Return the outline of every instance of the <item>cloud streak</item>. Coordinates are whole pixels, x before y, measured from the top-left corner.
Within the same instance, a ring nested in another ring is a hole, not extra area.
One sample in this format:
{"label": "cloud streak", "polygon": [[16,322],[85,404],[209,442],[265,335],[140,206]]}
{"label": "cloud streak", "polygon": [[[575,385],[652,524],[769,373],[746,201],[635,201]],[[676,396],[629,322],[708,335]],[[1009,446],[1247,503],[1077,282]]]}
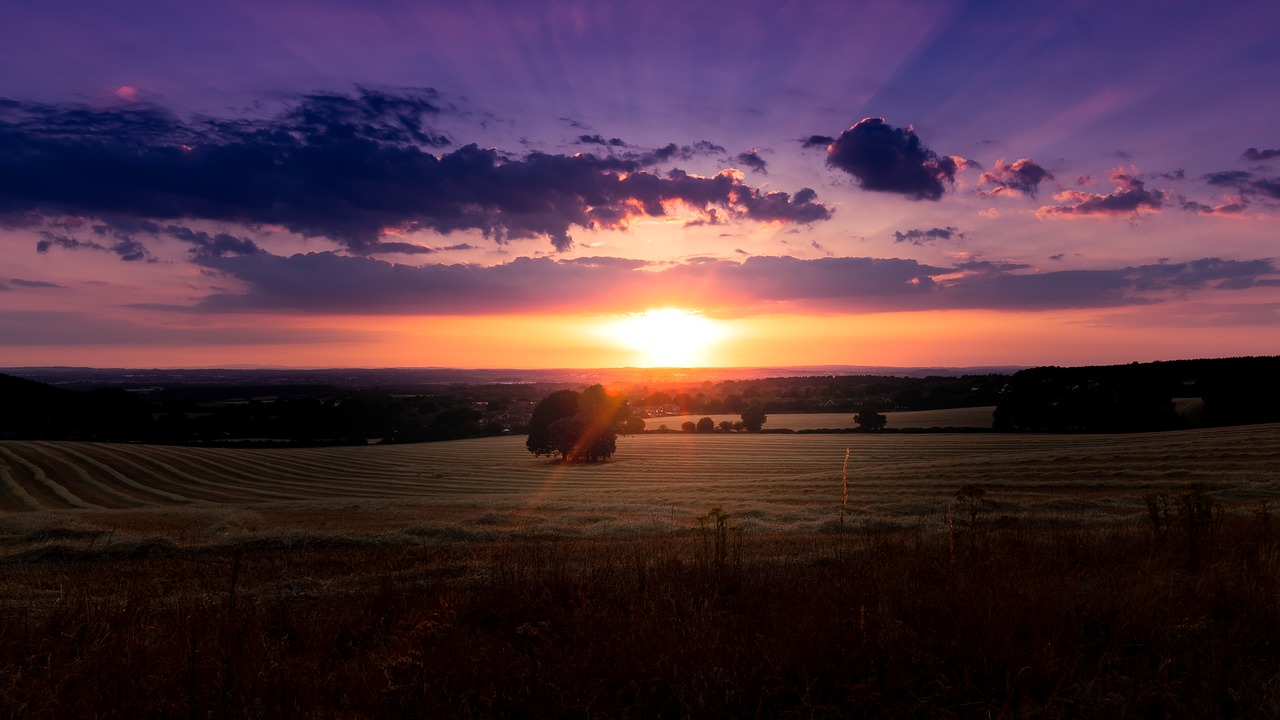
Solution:
{"label": "cloud streak", "polygon": [[1112,307],[1155,303],[1172,294],[1280,286],[1280,274],[1272,260],[1227,260],[1215,258],[1114,268],[1038,272],[1024,264],[973,260],[942,267],[912,260],[857,257],[798,258],[786,256],[751,256],[741,260],[703,258],[672,265],[619,258],[521,258],[494,267],[464,264],[411,266],[325,252],[280,256],[260,254],[206,258],[205,265],[247,285],[247,293],[211,295],[199,304],[197,311],[232,312],[267,310],[336,313],[458,314],[582,312],[582,298],[591,296],[593,312],[623,312],[646,308],[658,287],[667,302],[746,313],[772,311],[798,303],[825,311],[903,311],[953,309],[1033,310]]}

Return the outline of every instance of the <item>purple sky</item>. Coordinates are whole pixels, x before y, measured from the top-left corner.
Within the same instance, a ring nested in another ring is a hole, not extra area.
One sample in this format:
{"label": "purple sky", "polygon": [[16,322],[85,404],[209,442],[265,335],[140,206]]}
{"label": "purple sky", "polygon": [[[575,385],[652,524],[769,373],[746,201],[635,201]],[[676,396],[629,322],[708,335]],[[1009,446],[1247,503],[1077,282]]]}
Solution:
{"label": "purple sky", "polygon": [[[734,322],[791,316],[836,318],[821,334],[799,341],[788,364],[898,360],[903,364],[1124,362],[1134,359],[1280,353],[1280,93],[1280,11],[1273,2],[828,2],[640,3],[550,2],[92,3],[49,1],[5,9],[0,103],[0,366],[47,364],[217,364],[513,364],[445,350],[431,317],[600,316],[674,303]],[[992,353],[934,351],[857,356],[855,330],[841,335],[839,319],[887,313],[933,328],[941,312],[971,324]],[[1018,345],[1027,312],[1062,330],[1061,356],[1040,337]],[[395,345],[409,333],[425,350],[380,362],[353,349]],[[486,336],[476,346],[522,348]],[[764,364],[738,355],[723,364]],[[1182,332],[1183,345],[1155,341]],[[815,348],[846,348],[836,358]]]}

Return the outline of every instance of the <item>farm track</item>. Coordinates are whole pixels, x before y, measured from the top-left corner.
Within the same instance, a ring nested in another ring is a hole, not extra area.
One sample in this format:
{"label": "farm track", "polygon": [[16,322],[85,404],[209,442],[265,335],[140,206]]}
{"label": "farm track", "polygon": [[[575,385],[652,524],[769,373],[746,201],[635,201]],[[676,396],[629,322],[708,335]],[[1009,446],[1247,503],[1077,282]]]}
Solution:
{"label": "farm track", "polygon": [[488,508],[497,513],[539,510],[596,517],[654,517],[722,505],[747,518],[775,518],[798,524],[827,522],[838,505],[845,448],[851,451],[848,473],[850,507],[855,514],[903,515],[943,512],[958,486],[979,483],[1002,512],[1079,509],[1136,513],[1144,493],[1173,491],[1189,482],[1202,481],[1223,501],[1241,503],[1280,496],[1280,425],[1265,425],[1154,434],[1089,436],[966,434],[894,435],[717,435],[653,434],[620,438],[615,459],[602,465],[565,467],[528,455],[520,437],[390,446],[255,450],[58,442],[0,441],[0,512],[151,508],[394,502],[424,506]]}

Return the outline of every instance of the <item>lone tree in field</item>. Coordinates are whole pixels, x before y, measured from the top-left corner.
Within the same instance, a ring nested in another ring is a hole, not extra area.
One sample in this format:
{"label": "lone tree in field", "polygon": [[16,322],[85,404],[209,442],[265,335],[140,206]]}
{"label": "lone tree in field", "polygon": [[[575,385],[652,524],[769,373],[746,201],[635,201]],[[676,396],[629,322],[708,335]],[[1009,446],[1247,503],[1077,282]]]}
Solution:
{"label": "lone tree in field", "polygon": [[870,407],[861,409],[855,416],[854,420],[858,430],[863,431],[872,432],[882,430],[887,424],[887,417]]}
{"label": "lone tree in field", "polygon": [[594,463],[606,460],[616,451],[616,438],[619,431],[633,428],[635,424],[629,420],[634,416],[625,399],[607,394],[600,384],[585,389],[581,394],[571,390],[562,390],[551,394],[538,403],[531,417],[526,447],[536,456],[558,457],[565,463]]}
{"label": "lone tree in field", "polygon": [[759,402],[755,402],[742,411],[741,416],[742,422],[746,430],[750,432],[757,432],[761,429],[767,418],[766,414],[763,407]]}

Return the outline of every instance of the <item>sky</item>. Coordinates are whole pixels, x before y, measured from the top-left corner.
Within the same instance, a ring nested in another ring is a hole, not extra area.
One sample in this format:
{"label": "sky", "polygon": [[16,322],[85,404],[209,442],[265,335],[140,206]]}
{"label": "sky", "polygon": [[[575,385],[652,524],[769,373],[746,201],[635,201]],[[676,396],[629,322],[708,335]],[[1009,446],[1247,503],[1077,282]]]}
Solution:
{"label": "sky", "polygon": [[911,366],[1070,365],[1280,353],[1280,12],[1271,0],[1024,3],[1019,1],[725,2],[413,1],[213,2],[50,0],[7,8],[0,48],[0,367],[63,365],[107,367],[338,367]]}

